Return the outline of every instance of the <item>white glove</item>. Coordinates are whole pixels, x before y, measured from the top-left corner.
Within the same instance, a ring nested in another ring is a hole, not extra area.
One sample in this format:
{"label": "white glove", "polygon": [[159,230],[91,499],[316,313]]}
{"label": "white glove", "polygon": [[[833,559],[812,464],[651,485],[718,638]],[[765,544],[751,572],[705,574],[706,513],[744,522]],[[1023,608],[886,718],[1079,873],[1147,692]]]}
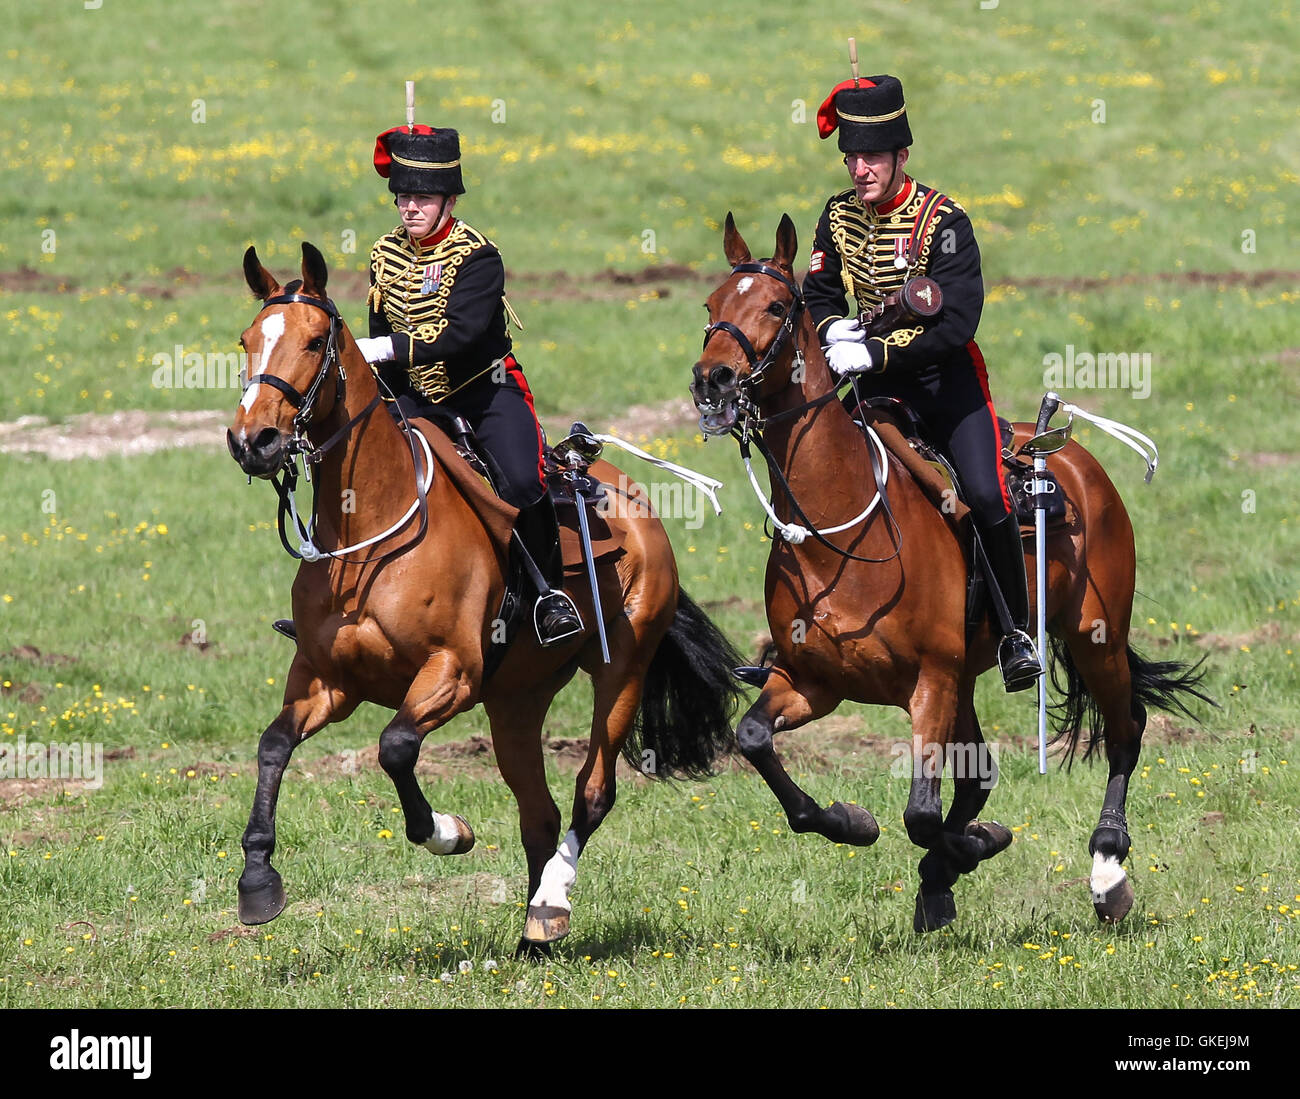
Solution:
{"label": "white glove", "polygon": [[835,344],[826,349],[826,358],[832,370],[839,375],[854,373],[869,373],[875,369],[870,350],[864,344],[850,341],[843,341]]}
{"label": "white glove", "polygon": [[846,318],[835,321],[827,327],[825,334],[825,344],[830,345],[845,341],[862,342],[865,338],[865,334],[860,326],[857,318]]}
{"label": "white glove", "polygon": [[356,342],[367,363],[383,362],[393,360],[395,356],[393,342],[391,336],[382,336],[375,338],[357,338]]}

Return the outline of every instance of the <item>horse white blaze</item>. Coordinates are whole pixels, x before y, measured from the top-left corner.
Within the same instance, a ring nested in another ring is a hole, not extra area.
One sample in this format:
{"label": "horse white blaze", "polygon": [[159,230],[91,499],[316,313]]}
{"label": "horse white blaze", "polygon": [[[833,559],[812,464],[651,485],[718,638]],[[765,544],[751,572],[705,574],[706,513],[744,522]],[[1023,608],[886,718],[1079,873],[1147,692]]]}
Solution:
{"label": "horse white blaze", "polygon": [[456,820],[452,815],[433,812],[434,825],[434,834],[422,844],[430,851],[439,855],[447,855],[452,853],[460,840],[460,831]]}
{"label": "horse white blaze", "polygon": [[[283,313],[276,313],[265,318],[262,323],[263,346],[260,355],[260,363],[269,363],[275,345],[285,330],[285,319]],[[240,403],[246,412],[250,411],[260,388],[260,383],[254,383],[248,387]]]}
{"label": "horse white blaze", "polygon": [[740,282],[737,287],[737,292],[740,294],[744,294],[752,285],[754,281],[752,277],[746,275]]}
{"label": "horse white blaze", "polygon": [[1126,872],[1115,856],[1096,852],[1090,878],[1090,885],[1095,903],[1101,903],[1109,892],[1126,878]]}
{"label": "horse white blaze", "polygon": [[544,867],[539,888],[530,901],[530,906],[537,907],[545,906],[571,911],[569,894],[576,880],[576,867],[580,851],[580,845],[575,831],[569,830],[556,852]]}

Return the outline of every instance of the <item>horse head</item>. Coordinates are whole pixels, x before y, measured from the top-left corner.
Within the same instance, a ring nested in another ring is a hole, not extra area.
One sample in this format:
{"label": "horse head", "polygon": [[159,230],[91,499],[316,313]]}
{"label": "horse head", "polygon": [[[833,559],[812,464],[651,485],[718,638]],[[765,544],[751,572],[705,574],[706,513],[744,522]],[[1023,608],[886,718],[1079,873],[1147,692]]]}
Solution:
{"label": "horse head", "polygon": [[705,434],[727,434],[738,420],[742,401],[756,402],[764,392],[773,393],[790,382],[790,359],[784,354],[803,309],[803,296],[794,278],[792,263],[797,251],[797,233],[789,215],[783,215],[776,234],[776,248],[771,258],[755,262],[731,215],[727,214],[724,235],[724,253],[733,270],[726,281],[710,295],[705,306],[709,313],[702,353],[694,367],[691,394],[701,415],[700,426]]}
{"label": "horse head", "polygon": [[344,341],[351,342],[338,312],[325,293],[328,274],[323,256],[312,244],[303,241],[302,278],[282,287],[260,262],[253,246],[244,254],[243,267],[247,284],[264,306],[239,339],[250,363],[249,378],[226,441],[232,456],[249,476],[271,478],[286,464],[308,427],[327,418],[343,397],[344,373],[338,357]]}

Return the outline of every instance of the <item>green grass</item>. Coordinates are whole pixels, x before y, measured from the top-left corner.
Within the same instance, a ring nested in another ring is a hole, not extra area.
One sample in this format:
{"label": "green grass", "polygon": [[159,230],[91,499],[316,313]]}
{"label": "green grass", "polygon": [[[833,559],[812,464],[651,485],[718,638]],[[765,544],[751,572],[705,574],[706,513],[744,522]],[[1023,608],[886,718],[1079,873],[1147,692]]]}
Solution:
{"label": "green grass", "polygon": [[[487,729],[478,712],[431,737],[430,800],[472,820],[480,845],[465,858],[440,860],[405,843],[392,785],[371,761],[352,774],[339,753],[370,760],[386,713],[369,705],[301,748],[284,786],[276,861],[290,892],[286,915],[253,933],[236,931],[235,890],[259,733],[277,710],[291,647],[268,628],[288,607],[293,567],[273,534],[273,497],[214,450],[78,463],[0,456],[0,741],[98,742],[110,756],[102,790],[0,779],[0,1006],[521,1006],[1295,1006],[1300,865],[1293,851],[1300,589],[1295,572],[1295,296],[1284,204],[1300,173],[1295,107],[1284,83],[1292,17],[1286,10],[1120,5],[911,5],[864,27],[860,5],[824,4],[811,34],[774,3],[551,5],[455,5],[428,49],[411,52],[409,22],[424,6],[219,5],[112,4],[100,9],[14,12],[0,97],[0,419],[133,409],[234,411],[234,392],[153,387],[155,355],[231,350],[252,313],[238,263],[250,242],[278,276],[291,275],[304,237],[323,247],[344,317],[360,323],[367,245],[395,221],[368,157],[374,134],[400,120],[402,79],[418,79],[421,119],[459,127],[465,139],[466,217],[502,245],[525,330],[516,343],[552,435],[578,417],[601,429],[633,404],[658,407],[685,397],[729,208],[757,254],[768,250],[782,210],[795,217],[805,257],[824,197],[843,185],[842,167],[807,119],[842,69],[843,38],[856,33],[867,70],[902,74],[917,142],[911,167],[972,212],[990,291],[980,331],[1000,412],[1031,419],[1044,385],[1044,355],[1074,349],[1152,353],[1151,394],[1077,389],[1065,397],[1146,431],[1161,445],[1161,470],[1145,487],[1139,458],[1093,430],[1078,433],[1109,470],[1133,518],[1140,556],[1134,645],[1155,659],[1207,660],[1206,688],[1223,708],[1196,707],[1200,725],[1154,721],[1129,800],[1137,906],[1121,928],[1098,927],[1087,895],[1087,842],[1105,782],[1098,766],[1035,774],[1032,704],[981,682],[977,708],[1004,766],[987,814],[1017,829],[1013,847],[957,886],[958,923],[927,938],[911,933],[917,855],[900,824],[908,785],[863,738],[907,740],[903,715],[851,705],[782,746],[812,796],[869,805],[886,831],[866,852],[792,835],[766,787],[742,764],[703,784],[622,783],[618,806],[581,860],[573,933],[546,967],[513,963],[525,878],[514,804],[492,769],[437,747]],[[696,529],[668,520],[684,584],[744,650],[764,631],[761,578],[768,545],[734,448],[684,427],[633,440],[726,481],[724,515]],[[551,738],[584,737],[590,693],[580,681],[558,698],[547,727]],[[629,284],[603,277],[672,264],[698,273]],[[567,813],[573,773],[551,761],[552,790]]]}

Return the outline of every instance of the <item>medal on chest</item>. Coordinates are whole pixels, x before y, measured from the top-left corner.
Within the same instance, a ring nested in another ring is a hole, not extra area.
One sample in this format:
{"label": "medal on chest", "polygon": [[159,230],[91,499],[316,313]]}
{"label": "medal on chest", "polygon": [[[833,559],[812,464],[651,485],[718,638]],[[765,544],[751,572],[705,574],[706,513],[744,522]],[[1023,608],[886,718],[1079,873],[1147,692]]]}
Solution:
{"label": "medal on chest", "polygon": [[441,281],[443,268],[442,263],[432,263],[424,266],[423,275],[420,291],[422,295],[429,295],[436,291]]}
{"label": "medal on chest", "polygon": [[895,239],[894,244],[894,253],[893,264],[894,268],[901,270],[906,269],[910,263],[910,240],[904,238],[900,236]]}

